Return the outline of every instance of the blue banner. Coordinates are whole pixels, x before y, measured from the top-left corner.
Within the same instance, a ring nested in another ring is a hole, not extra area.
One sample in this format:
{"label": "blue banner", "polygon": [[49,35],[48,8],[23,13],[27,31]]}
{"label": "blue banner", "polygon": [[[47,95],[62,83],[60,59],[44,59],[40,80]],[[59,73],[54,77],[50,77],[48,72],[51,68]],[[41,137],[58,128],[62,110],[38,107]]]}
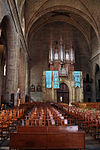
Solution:
{"label": "blue banner", "polygon": [[58,71],[53,71],[53,88],[59,88],[59,78]]}
{"label": "blue banner", "polygon": [[46,71],[46,88],[52,88],[52,71]]}
{"label": "blue banner", "polygon": [[74,71],[74,76],[75,88],[78,87],[80,88],[81,86],[81,82],[80,84],[81,80],[80,78],[81,76],[80,71]]}

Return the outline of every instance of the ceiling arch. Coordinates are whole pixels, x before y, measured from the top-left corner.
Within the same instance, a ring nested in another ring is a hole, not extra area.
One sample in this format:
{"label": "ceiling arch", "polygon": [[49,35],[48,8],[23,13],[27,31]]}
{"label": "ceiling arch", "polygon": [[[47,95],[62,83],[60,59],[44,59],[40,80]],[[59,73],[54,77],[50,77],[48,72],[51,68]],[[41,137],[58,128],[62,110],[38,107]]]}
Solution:
{"label": "ceiling arch", "polygon": [[16,3],[20,13],[21,15],[22,10],[26,0],[16,0]]}
{"label": "ceiling arch", "polygon": [[25,3],[25,0],[22,0],[20,6],[20,15],[22,13],[23,7]]}
{"label": "ceiling arch", "polygon": [[[44,17],[43,19],[43,17],[36,22],[33,26],[30,31],[29,41],[31,41],[32,36],[34,36],[34,33],[41,29],[43,26],[49,23],[53,22],[62,21],[60,22],[65,22],[74,26],[79,30],[80,30],[85,37],[89,47],[90,45],[90,38],[89,40],[90,36],[87,34],[86,27],[85,29],[83,25],[78,22],[77,23],[77,19],[76,21],[74,16],[74,19],[72,15],[71,17],[67,16],[70,14],[65,14],[65,17],[63,12],[63,14],[61,14],[59,13],[58,15],[52,13],[53,14],[51,14],[50,13],[51,17],[50,15],[48,19],[48,17],[46,18]],[[53,16],[51,15],[54,14],[53,15]],[[54,15],[55,17],[53,17]]]}
{"label": "ceiling arch", "polygon": [[38,19],[42,17],[46,14],[54,11],[62,11],[72,13],[76,15],[77,17],[77,15],[81,17],[82,18],[84,18],[85,22],[86,22],[91,25],[96,33],[98,40],[99,38],[99,33],[98,28],[95,21],[92,17],[81,11],[75,8],[67,6],[61,5],[56,5],[58,6],[50,7],[41,11],[39,10],[35,13],[34,14],[30,20],[28,24],[26,36],[27,39],[30,30],[33,25]]}

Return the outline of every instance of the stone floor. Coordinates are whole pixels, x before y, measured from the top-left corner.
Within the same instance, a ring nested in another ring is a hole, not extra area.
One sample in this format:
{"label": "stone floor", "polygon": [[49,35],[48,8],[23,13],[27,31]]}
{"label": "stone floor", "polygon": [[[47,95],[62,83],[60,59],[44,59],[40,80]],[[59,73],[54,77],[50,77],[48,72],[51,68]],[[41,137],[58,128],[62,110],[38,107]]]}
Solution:
{"label": "stone floor", "polygon": [[[86,150],[100,150],[100,140],[95,140],[94,137],[88,135],[87,134],[85,138],[86,140],[85,139],[86,146]],[[1,140],[0,142],[0,150],[8,150],[9,148],[9,137],[8,139],[2,142]]]}
{"label": "stone floor", "polygon": [[95,140],[94,137],[90,136],[87,136],[85,137],[86,141],[85,139],[86,145],[86,150],[100,150],[100,138],[99,140]]}

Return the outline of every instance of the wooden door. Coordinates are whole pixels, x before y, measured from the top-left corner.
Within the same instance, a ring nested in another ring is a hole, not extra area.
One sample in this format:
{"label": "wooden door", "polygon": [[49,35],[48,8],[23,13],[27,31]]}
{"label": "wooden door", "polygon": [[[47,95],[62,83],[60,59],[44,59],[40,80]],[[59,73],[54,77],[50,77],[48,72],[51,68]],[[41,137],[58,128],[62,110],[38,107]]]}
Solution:
{"label": "wooden door", "polygon": [[61,83],[60,86],[60,87],[57,91],[57,102],[61,102],[69,104],[69,91],[68,87],[65,83]]}

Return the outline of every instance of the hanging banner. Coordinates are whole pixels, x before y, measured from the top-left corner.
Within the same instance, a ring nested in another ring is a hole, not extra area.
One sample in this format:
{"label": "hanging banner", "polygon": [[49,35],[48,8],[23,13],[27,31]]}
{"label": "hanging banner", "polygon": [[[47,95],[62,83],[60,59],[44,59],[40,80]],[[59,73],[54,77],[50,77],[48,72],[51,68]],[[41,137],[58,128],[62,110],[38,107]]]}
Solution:
{"label": "hanging banner", "polygon": [[53,71],[53,88],[59,88],[59,78],[58,71]]}
{"label": "hanging banner", "polygon": [[78,87],[80,88],[82,86],[80,84],[82,83],[79,81],[81,81],[80,77],[81,77],[80,71],[74,71],[74,76],[75,88]]}
{"label": "hanging banner", "polygon": [[46,88],[52,88],[52,71],[46,71]]}

